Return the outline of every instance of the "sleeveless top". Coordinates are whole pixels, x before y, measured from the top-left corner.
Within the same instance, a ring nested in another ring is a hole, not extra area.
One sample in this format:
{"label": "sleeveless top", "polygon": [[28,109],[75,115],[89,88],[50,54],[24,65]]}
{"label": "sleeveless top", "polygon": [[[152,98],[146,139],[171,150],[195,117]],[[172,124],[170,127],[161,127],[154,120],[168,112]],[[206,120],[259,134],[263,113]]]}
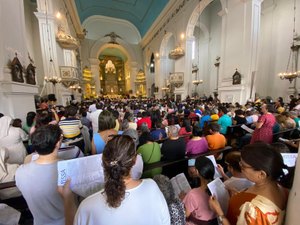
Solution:
{"label": "sleeveless top", "polygon": [[99,133],[94,133],[93,135],[93,139],[96,150],[97,155],[98,154],[101,154],[103,151],[106,144],[104,140],[102,138]]}

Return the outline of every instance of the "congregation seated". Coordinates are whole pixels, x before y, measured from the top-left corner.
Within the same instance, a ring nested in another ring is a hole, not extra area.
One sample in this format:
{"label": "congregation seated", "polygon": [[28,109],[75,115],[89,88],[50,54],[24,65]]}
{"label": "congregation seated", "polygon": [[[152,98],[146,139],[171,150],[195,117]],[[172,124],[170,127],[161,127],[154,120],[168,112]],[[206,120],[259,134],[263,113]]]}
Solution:
{"label": "congregation seated", "polygon": [[[216,123],[220,123],[224,126],[221,119],[225,114],[226,110],[230,110],[232,117],[226,116],[237,123],[245,123],[248,119],[242,116],[238,118],[245,108],[241,105],[225,104],[204,103],[197,100],[188,100],[182,103],[178,102],[173,103],[168,100],[131,100],[126,101],[103,99],[103,103],[98,120],[99,132],[94,133],[92,142],[84,142],[91,143],[93,147],[92,154],[98,154],[102,162],[108,159],[103,157],[105,149],[111,139],[120,138],[120,134],[126,139],[130,136],[134,143],[137,155],[129,176],[121,176],[127,189],[127,183],[129,179],[128,191],[130,191],[132,180],[141,182],[142,185],[145,181],[139,181],[141,175],[144,178],[153,176],[161,173],[171,178],[179,173],[186,172],[188,159],[195,158],[209,150],[216,150],[223,149],[227,142],[225,136],[220,133],[220,126]],[[240,191],[252,183],[243,177],[244,168],[241,169],[239,163],[241,156],[237,153],[225,155],[225,161],[228,171],[233,175],[227,178],[226,174],[221,172],[225,181],[225,186],[229,189],[236,189]],[[86,222],[89,218],[93,218],[102,220],[100,213],[96,217],[90,215],[96,213],[93,208],[98,208],[99,200],[92,196],[86,199],[84,204],[81,205],[76,216],[76,223]],[[70,159],[84,156],[78,147],[70,148],[67,147],[63,150],[58,148],[56,159]],[[35,156],[26,158],[25,163],[20,170],[25,174],[25,168],[30,168],[26,164],[41,166],[40,160],[46,158],[35,153]],[[144,118],[150,117],[152,127],[151,134],[147,122],[140,123],[138,131],[136,131],[137,123],[133,112],[144,112]],[[50,113],[47,112],[47,123],[40,125],[39,119],[44,114],[46,119],[46,112],[37,115],[36,123],[33,130],[50,123],[57,120],[54,112]],[[196,114],[196,109],[202,109],[199,115],[203,115],[198,124],[197,121],[191,130],[193,135],[190,140],[188,129],[192,120],[189,116]],[[28,179],[23,186],[19,184],[25,194],[26,201],[32,192],[30,183]],[[199,171],[202,168],[190,167],[189,171],[192,177],[199,179]],[[39,219],[44,216],[42,211],[41,217],[37,216],[36,212],[41,212],[36,207],[36,203],[29,203],[29,209],[35,211],[34,216]],[[202,137],[201,122],[203,125],[208,123],[208,136]],[[100,167],[104,176],[108,177],[107,172],[111,171],[108,164]],[[111,208],[104,198],[101,203],[101,207],[97,210]],[[161,128],[160,121],[169,118],[166,129]],[[115,156],[121,156],[126,144],[122,144]],[[207,220],[214,223],[216,215],[212,212],[213,217],[205,218],[202,222]],[[190,217],[187,224],[197,224],[199,221]],[[215,112],[212,118],[220,118],[212,122],[209,113],[211,109]],[[75,114],[73,113],[73,119],[80,119],[77,113],[81,111],[78,107]],[[172,216],[170,204],[164,192],[169,209],[172,225]],[[183,205],[177,198],[175,204],[178,209]],[[127,204],[122,199],[119,206],[114,208],[118,211],[123,204]],[[266,121],[260,118],[257,123],[263,123],[262,127]],[[80,109],[89,108],[83,102]],[[108,196],[114,190],[107,187]],[[118,112],[118,118],[113,116],[113,111]],[[68,112],[65,117],[61,121],[68,121]],[[253,105],[249,104],[252,108],[248,112],[254,113]],[[120,122],[120,126],[117,130],[116,121]],[[168,183],[168,178],[164,177],[163,182]],[[214,208],[219,216],[219,210],[217,206]],[[103,186],[108,184],[103,177]],[[262,111],[270,111],[264,109],[265,105],[262,105]],[[144,174],[142,175],[144,164],[146,166]],[[51,171],[53,177],[55,177],[53,167]],[[49,204],[50,200],[46,199],[42,202],[49,201],[44,204]],[[256,127],[255,133],[262,128]],[[216,113],[219,107],[220,117]],[[87,215],[87,210],[91,210],[91,214]],[[110,146],[109,149],[116,148],[116,146]],[[66,106],[66,112],[71,108]],[[248,116],[254,121],[252,115]],[[250,143],[251,136],[249,133],[249,141]],[[201,183],[202,188],[207,189]],[[205,207],[209,207],[207,201]],[[134,128],[129,127],[129,123]],[[245,162],[251,166],[250,162]],[[188,209],[192,212],[192,207]],[[180,218],[180,223],[184,224]],[[294,121],[295,118],[289,117]],[[53,194],[52,189],[49,193]],[[186,144],[185,139],[189,141]],[[300,142],[296,143],[296,147]],[[42,196],[40,192],[38,196]],[[61,206],[57,207],[61,210]],[[42,176],[41,173],[37,176]]]}

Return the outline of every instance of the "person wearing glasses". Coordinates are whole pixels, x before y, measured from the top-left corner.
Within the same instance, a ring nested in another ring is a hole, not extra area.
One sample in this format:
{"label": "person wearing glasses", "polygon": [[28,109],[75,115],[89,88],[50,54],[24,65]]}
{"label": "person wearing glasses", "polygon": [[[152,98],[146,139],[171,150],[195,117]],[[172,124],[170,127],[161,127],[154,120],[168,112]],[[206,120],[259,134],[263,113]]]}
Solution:
{"label": "person wearing glasses", "polygon": [[254,182],[254,185],[242,192],[236,194],[231,197],[229,203],[228,211],[226,217],[219,203],[214,196],[210,198],[209,204],[213,210],[217,213],[220,223],[226,225],[248,225],[252,224],[261,225],[282,225],[285,213],[287,198],[288,197],[286,191],[279,185],[278,181],[284,177],[283,169],[287,168],[283,162],[282,156],[269,145],[262,143],[258,143],[245,146],[241,153],[241,158],[240,165],[242,172],[248,180]]}
{"label": "person wearing glasses", "polygon": [[157,184],[151,179],[136,180],[131,177],[130,172],[136,160],[135,142],[127,135],[118,136],[113,137],[107,144],[103,152],[102,159],[105,180],[104,189],[90,196],[83,200],[77,210],[73,194],[70,189],[70,181],[69,179],[63,187],[59,187],[59,191],[63,197],[65,206],[66,225],[76,224],[107,225],[131,225],[135,224],[140,225],[170,225],[170,217],[167,203]]}

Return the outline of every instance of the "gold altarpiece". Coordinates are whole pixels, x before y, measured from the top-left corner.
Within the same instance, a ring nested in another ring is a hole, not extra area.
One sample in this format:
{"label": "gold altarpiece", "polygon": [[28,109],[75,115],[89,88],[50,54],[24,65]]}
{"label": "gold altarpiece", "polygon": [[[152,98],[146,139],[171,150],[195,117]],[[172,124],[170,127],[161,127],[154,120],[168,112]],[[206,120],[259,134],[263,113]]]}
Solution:
{"label": "gold altarpiece", "polygon": [[100,59],[100,63],[99,65],[100,69],[100,73],[99,78],[101,86],[101,93],[104,95],[122,95],[126,94],[125,83],[124,61],[120,58],[115,56],[100,56],[99,61]]}

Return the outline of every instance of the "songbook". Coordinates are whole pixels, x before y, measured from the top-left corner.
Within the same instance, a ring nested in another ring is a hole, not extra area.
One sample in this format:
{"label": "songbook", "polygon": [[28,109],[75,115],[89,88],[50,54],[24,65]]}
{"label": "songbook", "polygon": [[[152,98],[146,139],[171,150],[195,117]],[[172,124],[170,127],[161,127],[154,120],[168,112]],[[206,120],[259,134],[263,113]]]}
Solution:
{"label": "songbook", "polygon": [[222,176],[219,172],[217,168],[217,165],[214,155],[210,155],[206,156],[206,157],[211,160],[214,166],[215,170],[214,179],[219,178],[217,177],[222,178]]}
{"label": "songbook", "polygon": [[227,214],[228,205],[229,201],[229,195],[228,191],[225,187],[224,183],[219,179],[221,178],[217,178],[206,185],[208,186],[208,187],[211,193],[218,201],[219,202],[222,209],[225,215]]}
{"label": "songbook", "polygon": [[58,168],[58,186],[63,186],[69,177],[72,180],[70,186],[72,191],[77,194],[85,198],[86,197],[102,189],[104,185],[104,174],[102,165],[101,156],[98,155],[89,156],[85,157],[68,160],[59,161],[57,166]]}
{"label": "songbook", "polygon": [[177,196],[178,197],[181,192],[188,193],[191,189],[191,187],[184,173],[181,173],[177,175],[170,180],[174,190],[175,196]]}
{"label": "songbook", "polygon": [[254,130],[243,124],[242,126],[241,124],[241,128],[248,132],[248,133],[252,134],[254,131]]}

